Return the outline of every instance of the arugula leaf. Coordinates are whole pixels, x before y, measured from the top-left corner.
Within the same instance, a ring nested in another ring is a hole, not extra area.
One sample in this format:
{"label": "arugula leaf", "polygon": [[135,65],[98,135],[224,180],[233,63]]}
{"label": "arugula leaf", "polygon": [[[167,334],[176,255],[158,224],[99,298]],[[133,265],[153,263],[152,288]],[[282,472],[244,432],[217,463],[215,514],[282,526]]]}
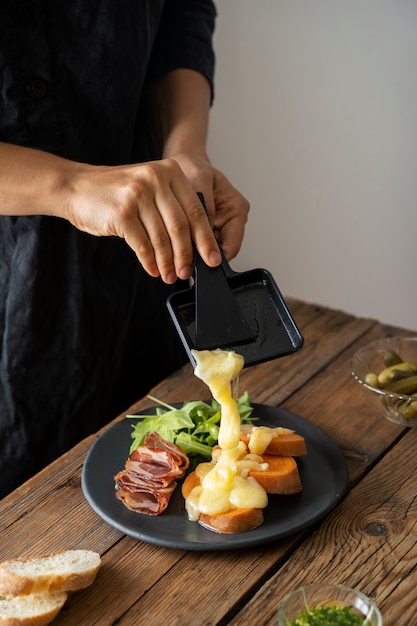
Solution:
{"label": "arugula leaf", "polygon": [[[221,417],[220,406],[213,398],[211,405],[203,401],[187,401],[179,409],[158,400],[151,396],[147,397],[159,404],[154,415],[127,415],[126,418],[139,420],[132,427],[132,441],[129,454],[136,448],[143,444],[146,435],[152,432],[157,432],[166,440],[176,444],[189,456],[201,456],[211,459],[212,447],[217,444]],[[246,391],[237,401],[238,408],[242,423],[253,423],[251,416],[253,409],[250,405],[249,395]]]}
{"label": "arugula leaf", "polygon": [[176,445],[182,449],[187,455],[201,455],[210,459],[212,454],[212,445],[206,444],[199,441],[192,435],[184,432],[180,432],[176,438]]}
{"label": "arugula leaf", "polygon": [[130,452],[134,449],[142,444],[147,434],[151,432],[157,432],[166,440],[175,443],[176,434],[183,429],[194,429],[194,423],[190,416],[185,411],[175,409],[152,416],[127,416],[132,417],[140,418],[140,420],[134,427],[132,435],[133,440]]}

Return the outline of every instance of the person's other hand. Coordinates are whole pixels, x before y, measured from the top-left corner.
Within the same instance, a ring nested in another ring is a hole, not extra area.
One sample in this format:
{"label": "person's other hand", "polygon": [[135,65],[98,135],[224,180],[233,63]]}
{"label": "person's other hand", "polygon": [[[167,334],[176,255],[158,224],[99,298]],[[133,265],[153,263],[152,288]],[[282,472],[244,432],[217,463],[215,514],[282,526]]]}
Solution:
{"label": "person's other hand", "polygon": [[217,240],[226,258],[230,260],[236,256],[240,249],[243,239],[250,206],[248,201],[231,183],[224,174],[212,166],[207,158],[199,155],[183,153],[169,155],[177,161],[195,190],[203,193],[209,218],[216,235]]}

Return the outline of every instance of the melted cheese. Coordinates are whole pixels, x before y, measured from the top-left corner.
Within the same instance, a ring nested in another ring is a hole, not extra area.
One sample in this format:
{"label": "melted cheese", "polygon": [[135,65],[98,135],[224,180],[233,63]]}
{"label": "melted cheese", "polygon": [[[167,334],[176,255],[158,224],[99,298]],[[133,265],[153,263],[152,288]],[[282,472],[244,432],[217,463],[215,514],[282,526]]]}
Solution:
{"label": "melted cheese", "polygon": [[221,408],[222,416],[218,441],[221,449],[230,449],[238,445],[240,438],[240,417],[236,401],[232,397],[232,384],[238,377],[244,365],[244,360],[242,356],[232,351],[226,351],[218,349],[213,351],[206,350],[200,351],[193,350],[192,352],[197,364],[194,372],[196,376],[206,383],[210,390],[214,399],[220,404]]}
{"label": "melted cheese", "polygon": [[220,448],[213,457],[213,462],[200,464],[196,469],[201,484],[193,489],[186,500],[186,507],[189,518],[194,521],[198,520],[200,513],[214,515],[226,512],[233,508],[265,508],[267,504],[267,494],[255,479],[247,476],[250,469],[267,469],[268,465],[264,463],[261,457],[255,453],[247,454],[246,447],[240,440],[240,418],[237,403],[232,396],[232,386],[244,365],[243,357],[232,351],[218,350],[191,351],[197,363],[194,374],[207,384],[213,396],[221,406],[221,420],[218,440]]}

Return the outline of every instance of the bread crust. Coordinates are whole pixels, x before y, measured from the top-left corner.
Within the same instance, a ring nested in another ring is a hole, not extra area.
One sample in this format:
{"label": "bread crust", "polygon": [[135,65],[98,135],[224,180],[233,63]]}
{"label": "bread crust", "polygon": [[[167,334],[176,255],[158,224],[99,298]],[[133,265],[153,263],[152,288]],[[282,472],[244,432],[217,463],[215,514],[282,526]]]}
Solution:
{"label": "bread crust", "polygon": [[61,592],[56,594],[43,593],[39,594],[32,594],[20,596],[0,595],[0,626],[47,626],[57,615],[67,600],[67,592]]}
{"label": "bread crust", "polygon": [[68,550],[34,558],[11,559],[0,563],[0,626],[47,626],[57,615],[67,600],[67,592],[82,589],[92,584],[101,564],[100,554],[87,550]]}
{"label": "bread crust", "polygon": [[23,595],[34,593],[54,593],[79,590],[87,587],[93,583],[101,563],[100,556],[95,552],[84,550],[69,550],[61,552],[57,552],[37,558],[17,559],[11,559],[0,563],[0,594]]}

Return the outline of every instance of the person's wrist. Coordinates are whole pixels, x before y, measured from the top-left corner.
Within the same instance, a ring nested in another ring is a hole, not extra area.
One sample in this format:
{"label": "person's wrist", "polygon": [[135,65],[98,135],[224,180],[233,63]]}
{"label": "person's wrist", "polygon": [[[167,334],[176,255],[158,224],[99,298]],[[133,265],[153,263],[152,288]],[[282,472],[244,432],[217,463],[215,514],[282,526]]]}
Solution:
{"label": "person's wrist", "polygon": [[194,143],[196,142],[182,142],[179,144],[171,144],[164,147],[162,154],[162,158],[174,158],[181,155],[188,158],[201,159],[209,162],[209,160],[206,149],[204,143],[203,145]]}

